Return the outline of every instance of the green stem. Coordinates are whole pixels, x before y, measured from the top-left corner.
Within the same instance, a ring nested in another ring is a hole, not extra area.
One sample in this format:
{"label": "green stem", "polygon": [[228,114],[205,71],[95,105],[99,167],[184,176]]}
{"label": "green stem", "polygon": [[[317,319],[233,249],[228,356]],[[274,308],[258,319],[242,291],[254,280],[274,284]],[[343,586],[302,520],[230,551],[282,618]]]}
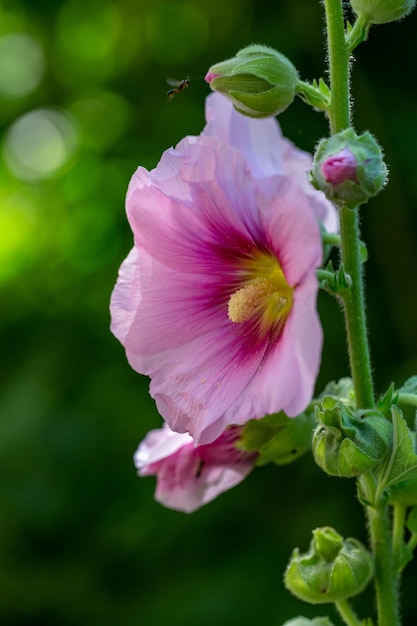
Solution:
{"label": "green stem", "polygon": [[[343,206],[340,211],[341,257],[345,273],[349,275],[352,281],[351,289],[343,293],[343,298],[349,355],[351,370],[358,408],[371,408],[375,406],[366,323],[365,303],[360,248],[360,239],[358,209],[353,210]],[[375,475],[361,476],[360,482],[366,503],[365,507],[369,524],[370,539],[375,565],[375,583],[378,617],[378,626],[399,626],[398,582],[394,569],[391,532],[388,514],[388,506],[384,498],[375,499]],[[329,117],[331,133],[339,133],[351,125],[349,60],[349,50],[345,35],[345,31],[342,0],[324,0],[326,14],[331,98]]]}
{"label": "green stem", "polygon": [[401,557],[404,541],[404,533],[406,514],[406,509],[405,505],[396,503],[393,508],[393,528],[392,541],[394,561],[396,572],[400,571]]}
{"label": "green stem", "polygon": [[398,404],[405,404],[417,407],[417,394],[399,392],[398,397]]}
{"label": "green stem", "polygon": [[[352,287],[343,297],[350,363],[358,408],[371,408],[375,406],[366,323],[366,319],[360,246],[360,238],[358,212],[343,206],[340,210],[341,256],[345,271],[352,278]],[[345,36],[342,0],[324,0],[327,25],[329,66],[331,90],[330,128],[332,133],[337,133],[349,127],[351,122],[350,103],[349,54]]]}
{"label": "green stem", "polygon": [[341,131],[350,126],[350,101],[349,54],[345,40],[345,35],[342,0],[324,0],[326,14],[330,81],[331,89],[331,94],[330,127],[333,134]]}
{"label": "green stem", "polygon": [[334,233],[330,233],[324,232],[326,233],[322,233],[322,238],[323,244],[331,245],[334,246],[339,247],[341,243],[340,235]]}
{"label": "green stem", "polygon": [[374,555],[374,564],[375,568],[374,581],[376,591],[376,595],[378,618],[378,626],[400,626],[399,607],[399,602],[397,584],[397,579],[394,567],[394,563],[388,514],[388,506],[385,502],[381,503],[375,508],[367,507],[367,512],[372,550]]}
{"label": "green stem", "polygon": [[363,15],[359,15],[356,20],[347,38],[347,44],[349,52],[352,52],[359,44],[367,39],[369,31],[370,25],[367,19]]}
{"label": "green stem", "polygon": [[339,613],[342,618],[347,625],[348,626],[361,626],[361,621],[358,619],[347,600],[340,600],[337,602],[335,602],[335,606]]}
{"label": "green stem", "polygon": [[350,277],[352,282],[351,289],[343,293],[343,298],[350,363],[356,398],[357,408],[371,408],[375,406],[371,367],[366,322],[366,315],[362,268],[360,251],[358,210],[352,210],[344,206],[340,210],[341,250],[341,256],[345,271]]}
{"label": "green stem", "polygon": [[319,281],[323,281],[326,280],[330,282],[332,284],[334,281],[335,277],[335,273],[331,271],[322,269],[318,269],[317,271],[316,269],[316,274]]}

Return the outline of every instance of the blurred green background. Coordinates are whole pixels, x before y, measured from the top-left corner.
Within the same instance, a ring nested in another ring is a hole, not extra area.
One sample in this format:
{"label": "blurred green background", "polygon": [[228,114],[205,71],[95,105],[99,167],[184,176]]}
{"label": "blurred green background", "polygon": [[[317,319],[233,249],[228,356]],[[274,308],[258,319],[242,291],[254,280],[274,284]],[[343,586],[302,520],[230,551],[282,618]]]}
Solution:
{"label": "blurred green background", "polygon": [[[279,626],[295,614],[320,615],[328,608],[307,607],[289,595],[282,586],[282,574],[293,546],[307,549],[312,528],[330,523],[343,534],[365,539],[361,509],[355,499],[354,483],[324,477],[308,455],[292,466],[259,468],[241,485],[191,516],[167,510],[153,502],[154,478],[137,479],[131,458],[137,445],[147,431],[161,422],[147,391],[148,381],[130,369],[120,345],[109,332],[108,303],[120,263],[131,247],[131,234],[124,215],[124,197],[129,178],[139,164],[154,168],[162,152],[188,134],[199,134],[204,122],[204,100],[209,90],[202,78],[211,64],[233,55],[241,47],[253,41],[272,45],[291,58],[307,81],[324,73],[322,6],[317,0],[164,0],[3,0],[0,6],[0,264],[2,364],[0,410],[0,624],[10,626],[156,625],[206,626],[249,625]],[[357,50],[353,76],[357,130],[371,129],[384,146],[391,180],[387,190],[363,209],[363,234],[368,244],[367,284],[373,361],[378,391],[417,372],[416,292],[417,260],[417,181],[416,170],[417,116],[415,13],[402,23],[374,28],[368,43]],[[326,334],[322,367],[317,388],[347,373],[343,323],[336,301],[321,293],[319,302]],[[285,134],[309,152],[327,129],[325,119],[297,100],[280,118]],[[403,593],[405,626],[415,625],[416,565],[410,565]],[[189,89],[167,104],[165,77],[192,77]],[[367,616],[372,610],[370,594],[357,601]]]}

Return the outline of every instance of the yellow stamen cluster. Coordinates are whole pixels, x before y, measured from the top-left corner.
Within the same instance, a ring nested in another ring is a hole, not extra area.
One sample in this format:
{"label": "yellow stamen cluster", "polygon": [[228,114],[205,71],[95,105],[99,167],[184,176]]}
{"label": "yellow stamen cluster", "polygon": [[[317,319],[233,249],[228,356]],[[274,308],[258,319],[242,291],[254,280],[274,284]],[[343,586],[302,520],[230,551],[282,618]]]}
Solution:
{"label": "yellow stamen cluster", "polygon": [[277,260],[272,257],[265,258],[263,254],[253,263],[252,259],[249,275],[246,275],[242,286],[231,295],[228,302],[228,318],[235,323],[242,323],[254,317],[262,333],[278,327],[282,328],[292,307],[293,297],[293,289],[289,286],[282,270]]}

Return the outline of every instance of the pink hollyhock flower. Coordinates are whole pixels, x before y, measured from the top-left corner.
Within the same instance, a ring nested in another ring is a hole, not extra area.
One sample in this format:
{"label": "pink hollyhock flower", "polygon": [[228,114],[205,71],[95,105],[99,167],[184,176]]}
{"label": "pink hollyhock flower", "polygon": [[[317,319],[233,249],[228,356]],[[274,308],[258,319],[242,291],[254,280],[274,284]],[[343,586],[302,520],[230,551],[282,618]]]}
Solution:
{"label": "pink hollyhock flower", "polygon": [[155,499],[167,507],[190,513],[211,501],[223,492],[233,487],[243,480],[254,466],[257,455],[237,450],[235,444],[242,429],[238,427],[229,428],[210,444],[195,446],[191,435],[172,432],[165,423],[163,428],[150,431],[140,444],[134,456],[134,461],[140,476],[157,475],[157,483]]}
{"label": "pink hollyhock flower", "polygon": [[174,149],[166,150],[156,168],[150,172],[140,167],[133,176],[127,193],[127,215],[134,234],[134,248],[121,266],[111,303],[112,331],[125,347],[128,359],[134,369],[151,377],[150,393],[155,398],[158,409],[173,431],[191,434],[196,445],[210,443],[219,437],[228,426],[282,410],[290,417],[300,415],[311,399],[320,362],[322,333],[316,308],[318,285],[315,273],[321,262],[322,247],[318,220],[330,221],[329,204],[322,194],[308,186],[305,171],[306,157],[281,137],[273,120],[252,120],[239,115],[222,95],[215,94],[209,98],[207,127],[200,137],[187,137]]}

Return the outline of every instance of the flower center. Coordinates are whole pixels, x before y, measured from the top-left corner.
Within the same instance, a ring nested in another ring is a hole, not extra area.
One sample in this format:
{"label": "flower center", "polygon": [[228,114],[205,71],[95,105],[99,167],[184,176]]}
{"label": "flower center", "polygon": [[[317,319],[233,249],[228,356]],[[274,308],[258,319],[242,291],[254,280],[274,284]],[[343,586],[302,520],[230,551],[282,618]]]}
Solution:
{"label": "flower center", "polygon": [[282,329],[292,307],[293,299],[293,288],[289,286],[282,270],[277,260],[273,257],[258,259],[259,263],[251,263],[250,271],[245,273],[244,284],[231,295],[228,302],[228,318],[235,323],[239,323],[254,319],[259,326],[263,334],[272,329],[278,328]]}

